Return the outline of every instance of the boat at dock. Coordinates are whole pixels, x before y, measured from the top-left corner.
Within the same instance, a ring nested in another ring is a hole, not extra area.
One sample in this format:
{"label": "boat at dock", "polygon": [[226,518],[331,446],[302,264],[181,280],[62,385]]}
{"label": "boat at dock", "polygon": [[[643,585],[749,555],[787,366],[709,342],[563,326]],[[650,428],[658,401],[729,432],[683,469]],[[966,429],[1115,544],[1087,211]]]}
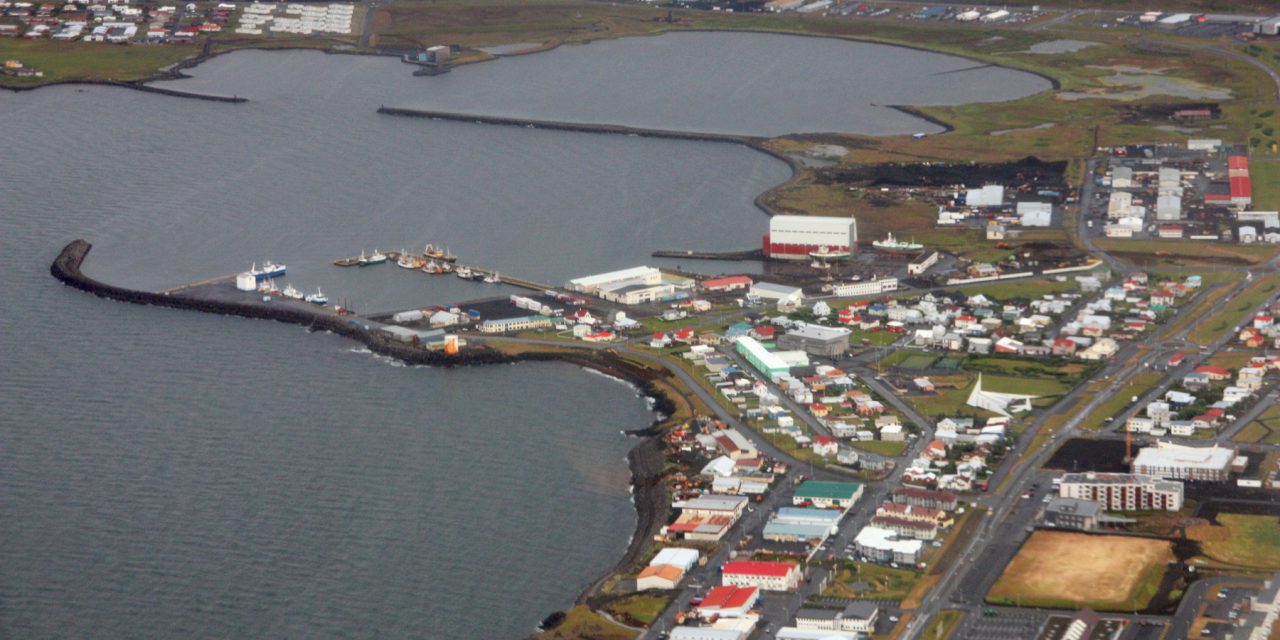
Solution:
{"label": "boat at dock", "polygon": [[488,275],[483,278],[483,283],[494,284],[501,282],[500,276],[495,272]]}
{"label": "boat at dock", "polygon": [[455,275],[459,278],[467,280],[472,280],[477,278],[477,275],[471,269],[466,266],[458,266],[455,271]]}
{"label": "boat at dock", "polygon": [[375,252],[367,256],[362,252],[359,264],[360,267],[382,264],[389,260],[387,255],[375,249]]}
{"label": "boat at dock", "polygon": [[295,288],[290,283],[281,291],[281,295],[287,298],[294,299],[303,299],[304,295],[301,291]]}
{"label": "boat at dock", "polygon": [[317,305],[326,305],[330,300],[322,292],[318,287],[316,294],[310,294],[305,296],[305,301]]}
{"label": "boat at dock", "polygon": [[254,263],[248,273],[253,275],[257,281],[261,281],[282,276],[286,274],[286,266],[283,264],[279,264],[268,261],[260,268]]}
{"label": "boat at dock", "polygon": [[454,262],[457,260],[457,256],[451,253],[446,249],[440,249],[435,247],[431,244],[426,244],[424,251],[424,256],[434,260],[446,262]]}
{"label": "boat at dock", "polygon": [[396,263],[399,267],[409,269],[419,269],[425,266],[422,258],[402,251],[396,261]]}
{"label": "boat at dock", "polygon": [[918,253],[924,249],[924,245],[919,243],[903,241],[895,238],[892,233],[888,233],[885,240],[875,241],[872,244],[874,249],[883,253],[898,254],[914,254]]}

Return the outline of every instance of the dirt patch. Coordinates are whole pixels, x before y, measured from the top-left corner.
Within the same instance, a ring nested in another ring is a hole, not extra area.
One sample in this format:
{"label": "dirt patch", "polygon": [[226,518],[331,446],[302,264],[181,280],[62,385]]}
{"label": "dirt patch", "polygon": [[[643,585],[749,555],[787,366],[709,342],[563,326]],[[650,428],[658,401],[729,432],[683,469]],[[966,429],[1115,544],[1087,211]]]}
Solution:
{"label": "dirt patch", "polygon": [[1059,189],[1064,187],[1067,161],[1046,162],[1030,156],[1021,160],[1001,163],[971,164],[929,163],[889,164],[826,168],[815,172],[815,181],[821,184],[840,184],[854,186],[941,187],[956,185],[978,187],[988,183],[1013,184],[1032,184],[1040,188]]}
{"label": "dirt patch", "polygon": [[1128,473],[1128,465],[1124,464],[1125,444],[1120,440],[1103,440],[1079,438],[1073,438],[1063,443],[1043,468],[1073,472],[1084,472],[1088,471]]}
{"label": "dirt patch", "polygon": [[1055,531],[1037,531],[1027,540],[992,590],[990,598],[1020,598],[1027,602],[1060,603],[1068,606],[1072,603],[1127,606],[1136,598],[1143,602],[1132,603],[1144,607],[1153,594],[1144,596],[1141,588],[1155,570],[1160,572],[1159,583],[1164,583],[1163,567],[1175,560],[1172,542],[1140,537],[1096,535]]}

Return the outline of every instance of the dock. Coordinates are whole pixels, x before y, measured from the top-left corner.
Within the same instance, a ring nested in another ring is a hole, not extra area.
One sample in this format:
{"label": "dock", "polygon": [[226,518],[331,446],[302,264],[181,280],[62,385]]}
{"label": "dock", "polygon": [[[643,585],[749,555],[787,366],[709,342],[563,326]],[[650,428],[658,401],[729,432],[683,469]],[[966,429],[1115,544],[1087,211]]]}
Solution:
{"label": "dock", "polygon": [[[361,258],[366,256],[356,256],[338,259],[334,261],[335,265],[344,267],[357,266],[361,266]],[[387,257],[387,262],[392,262],[398,260],[402,253],[397,251],[380,252]]]}
{"label": "dock", "polygon": [[750,249],[748,250],[719,252],[684,250],[660,250],[652,252],[652,257],[659,258],[688,259],[721,260],[743,261],[748,260],[764,260],[763,249]]}
{"label": "dock", "polygon": [[181,293],[188,290],[225,282],[234,282],[236,277],[234,273],[230,275],[220,276],[196,282],[158,291],[156,293],[168,295]]}
{"label": "dock", "polygon": [[[472,272],[475,280],[493,276],[498,278],[499,282],[541,293],[556,288],[554,285],[500,274],[496,270],[483,267],[468,265],[456,262],[457,257],[449,254],[444,257],[433,257],[422,254],[410,254],[412,257],[424,260],[431,260],[450,263],[454,270],[466,269]],[[361,255],[334,260],[335,265],[345,267],[359,266],[361,262]],[[388,257],[386,263],[394,263],[401,257],[402,253],[398,251],[381,252]],[[445,273],[428,273],[428,275],[452,275],[453,271]],[[421,272],[420,268],[414,270]]]}

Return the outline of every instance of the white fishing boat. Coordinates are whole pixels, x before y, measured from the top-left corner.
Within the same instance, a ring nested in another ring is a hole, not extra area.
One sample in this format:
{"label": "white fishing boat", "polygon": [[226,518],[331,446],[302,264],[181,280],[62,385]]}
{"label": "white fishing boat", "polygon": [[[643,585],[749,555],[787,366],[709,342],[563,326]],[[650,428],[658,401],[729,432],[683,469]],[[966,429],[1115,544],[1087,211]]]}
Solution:
{"label": "white fishing boat", "polygon": [[873,248],[878,251],[891,254],[916,254],[923,250],[924,245],[919,243],[904,241],[895,238],[890,232],[885,240],[875,241],[872,244]]}
{"label": "white fishing boat", "polygon": [[500,283],[501,281],[499,274],[495,272],[488,275],[483,278],[483,282],[490,284]]}
{"label": "white fishing boat", "polygon": [[282,290],[281,295],[287,298],[294,299],[303,299],[304,295],[301,291],[295,288],[290,284],[288,284],[285,289]]}
{"label": "white fishing boat", "polygon": [[422,261],[417,256],[407,253],[402,250],[396,262],[399,267],[409,269],[416,269],[422,267]]}
{"label": "white fishing boat", "polygon": [[385,263],[389,257],[377,250],[375,252],[367,256],[362,252],[359,264],[361,266],[370,266]]}
{"label": "white fishing boat", "polygon": [[322,292],[318,287],[316,293],[305,296],[305,301],[311,303],[319,305],[326,305],[330,300]]}
{"label": "white fishing boat", "polygon": [[455,269],[455,273],[458,278],[465,279],[472,279],[474,275],[472,271],[466,266],[460,266]]}
{"label": "white fishing boat", "polygon": [[267,260],[262,268],[258,268],[255,262],[248,273],[253,274],[257,281],[261,281],[285,275],[286,271],[286,266],[282,264],[278,264]]}

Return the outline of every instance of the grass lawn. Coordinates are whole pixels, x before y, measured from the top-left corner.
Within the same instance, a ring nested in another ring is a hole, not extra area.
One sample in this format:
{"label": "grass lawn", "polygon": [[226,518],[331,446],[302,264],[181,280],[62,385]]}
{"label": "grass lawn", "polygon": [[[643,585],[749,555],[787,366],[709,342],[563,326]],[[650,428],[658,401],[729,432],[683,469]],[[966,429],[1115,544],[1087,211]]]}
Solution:
{"label": "grass lawn", "polygon": [[645,626],[653,622],[666,607],[670,600],[667,596],[654,595],[650,593],[638,593],[609,603],[607,612],[615,619],[634,626]]}
{"label": "grass lawn", "polygon": [[[1174,322],[1166,327],[1164,333],[1168,335],[1173,335],[1204,317],[1213,309],[1220,305],[1222,300],[1244,276],[1236,272],[1222,272],[1231,274],[1236,277],[1229,281],[1226,286],[1220,286],[1211,290],[1205,289],[1196,294],[1192,307],[1186,311]],[[1206,287],[1209,282],[1205,282]]]}
{"label": "grass lawn", "polygon": [[1075,381],[1084,377],[1098,366],[1074,360],[1053,360],[995,355],[969,357],[964,364],[966,370],[988,374],[1033,378],[1063,379],[1065,381]]}
{"label": "grass lawn", "polygon": [[47,40],[27,40],[16,38],[0,38],[0,59],[15,59],[30,67],[43,71],[44,78],[19,78],[0,76],[0,84],[7,86],[31,86],[56,81],[99,79],[126,81],[145,79],[156,75],[160,69],[196,55],[200,52],[198,45],[124,46],[101,43],[67,42]]}
{"label": "grass lawn", "polygon": [[1280,209],[1280,158],[1253,156],[1250,163],[1250,175],[1254,188],[1253,194],[1255,210],[1266,211]]}
{"label": "grass lawn", "polygon": [[852,443],[852,447],[880,455],[886,457],[896,457],[902,454],[906,447],[906,442],[900,441],[891,441],[878,440],[874,441],[859,441]]}
{"label": "grass lawn", "polygon": [[1179,240],[1146,240],[1100,239],[1095,242],[1102,249],[1141,264],[1161,262],[1172,264],[1232,264],[1236,265],[1257,264],[1268,260],[1276,254],[1277,247],[1269,245],[1243,245],[1214,242],[1195,242]]}
{"label": "grass lawn", "polygon": [[925,628],[925,630],[921,637],[926,640],[944,640],[948,639],[964,617],[964,612],[957,610],[943,610],[936,615]]}
{"label": "grass lawn", "polygon": [[1207,556],[1221,562],[1259,569],[1280,570],[1280,519],[1275,516],[1220,513],[1217,518],[1219,526],[1211,528],[1227,530],[1206,536],[1211,539],[1201,540],[1202,549]]}
{"label": "grass lawn", "polygon": [[1233,439],[1238,442],[1267,444],[1268,445],[1280,445],[1280,406],[1273,406],[1268,408],[1259,415],[1257,419],[1238,432]]}
{"label": "grass lawn", "polygon": [[1229,332],[1251,315],[1254,310],[1274,296],[1280,284],[1280,275],[1267,275],[1257,278],[1239,294],[1222,304],[1215,313],[1202,320],[1191,332],[1188,337],[1197,344],[1209,344]]}
{"label": "grass lawn", "polygon": [[880,346],[890,345],[902,336],[898,334],[888,331],[869,331],[857,329],[853,329],[850,335],[850,344],[855,347],[862,344],[862,340],[867,340],[871,345]]}
{"label": "grass lawn", "polygon": [[1133,396],[1140,396],[1156,386],[1162,378],[1162,374],[1154,372],[1141,372],[1136,374],[1120,388],[1108,387],[1103,392],[1112,396],[1099,405],[1081,424],[1082,428],[1095,431],[1103,427],[1107,418],[1115,416],[1128,406]]}
{"label": "grass lawn", "polygon": [[1048,279],[1034,278],[1029,278],[1002,282],[978,284],[957,288],[969,296],[981,294],[985,296],[1002,302],[1017,299],[1031,300],[1038,299],[1047,294],[1079,291],[1079,283],[1072,277],[1063,282]]}
{"label": "grass lawn", "polygon": [[575,606],[567,611],[564,622],[554,629],[532,636],[537,640],[634,640],[640,633],[619,625],[611,621],[583,606]]}
{"label": "grass lawn", "polygon": [[1233,370],[1237,370],[1248,365],[1249,361],[1257,354],[1246,351],[1235,351],[1231,352],[1223,351],[1218,351],[1210,356],[1204,363],[1211,366],[1216,366]]}
{"label": "grass lawn", "polygon": [[[820,594],[824,597],[902,601],[912,589],[919,579],[919,573],[906,569],[896,569],[883,565],[859,562],[845,562],[837,571],[827,588]],[[857,582],[863,582],[870,588],[866,591],[855,591],[853,587]]]}
{"label": "grass lawn", "polygon": [[997,604],[1075,609],[1089,607],[1102,611],[1127,611],[1144,608],[1155,595],[1168,563],[1174,560],[1171,543],[1164,540],[1118,536],[1109,536],[1057,531],[1037,531],[1030,537],[1007,567],[987,597],[988,601]]}
{"label": "grass lawn", "polygon": [[921,370],[926,369],[933,365],[938,358],[934,355],[929,353],[913,352],[905,352],[907,353],[896,366],[903,369],[916,370]]}

